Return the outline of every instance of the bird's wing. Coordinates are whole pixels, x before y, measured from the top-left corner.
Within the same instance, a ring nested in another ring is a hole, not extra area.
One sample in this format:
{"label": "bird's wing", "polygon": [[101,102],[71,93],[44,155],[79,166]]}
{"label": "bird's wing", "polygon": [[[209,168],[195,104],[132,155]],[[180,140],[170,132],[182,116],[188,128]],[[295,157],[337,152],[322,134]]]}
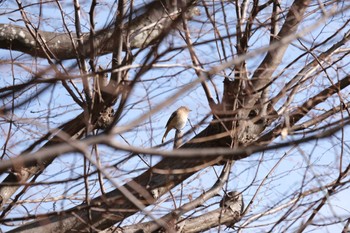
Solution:
{"label": "bird's wing", "polygon": [[165,127],[165,128],[168,127],[169,123],[173,120],[171,119],[174,119],[176,115],[176,111],[174,111],[167,122],[166,126]]}

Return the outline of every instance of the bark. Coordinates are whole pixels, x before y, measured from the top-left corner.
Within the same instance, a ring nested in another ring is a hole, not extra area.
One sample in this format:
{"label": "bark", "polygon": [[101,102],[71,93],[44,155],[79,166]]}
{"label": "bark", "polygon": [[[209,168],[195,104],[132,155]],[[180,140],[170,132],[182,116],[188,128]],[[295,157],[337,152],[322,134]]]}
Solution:
{"label": "bark", "polygon": [[[260,89],[265,87],[270,82],[272,74],[273,74],[278,66],[281,62],[285,53],[285,52],[289,45],[288,43],[284,43],[277,48],[268,52],[264,59],[256,70],[253,76],[252,83],[255,90],[256,91]],[[310,4],[311,0],[295,0],[288,13],[286,17],[286,20],[273,43],[277,43],[287,36],[295,34],[301,21],[303,20],[303,17],[308,5]]]}
{"label": "bark", "polygon": [[[43,39],[41,42],[46,44],[51,53],[60,60],[75,59],[77,54],[74,48],[73,43],[77,46],[78,42],[76,33],[72,33],[73,41],[69,37],[68,33],[59,33],[43,31],[35,28],[33,36],[26,27],[7,24],[0,24],[0,48],[5,49],[9,49],[19,51],[37,57],[41,57],[45,58],[46,54],[39,45],[38,34]],[[124,27],[128,28],[128,32],[123,32],[124,41],[130,41],[128,45],[130,49],[146,47],[156,42],[163,32],[171,26],[174,21],[181,14],[181,8],[185,9],[195,1],[191,0],[183,1],[179,0],[175,6],[166,3],[169,1],[161,0],[163,1],[155,1],[146,6],[146,12],[140,16],[135,18]],[[82,57],[89,58],[92,52],[97,56],[113,52],[114,47],[113,36],[114,28],[109,27],[95,33],[92,38],[89,33],[82,33],[83,46],[80,49],[79,53]],[[190,7],[185,16],[190,17],[198,13],[198,9]],[[91,38],[95,47],[93,52],[91,51]]]}
{"label": "bark", "polygon": [[[225,225],[233,228],[234,224],[239,221],[242,213],[244,205],[242,195],[234,191],[229,193],[222,199],[223,205],[221,204],[219,208],[197,217],[194,217],[178,219],[174,224],[173,230],[177,232],[189,233],[202,232],[221,225]],[[155,231],[148,227],[153,225],[153,222],[147,222],[145,223],[136,224],[120,228],[114,227],[103,231],[103,233],[113,232],[128,233],[136,232],[141,231],[144,233],[150,233]],[[162,232],[161,228],[156,230]]]}

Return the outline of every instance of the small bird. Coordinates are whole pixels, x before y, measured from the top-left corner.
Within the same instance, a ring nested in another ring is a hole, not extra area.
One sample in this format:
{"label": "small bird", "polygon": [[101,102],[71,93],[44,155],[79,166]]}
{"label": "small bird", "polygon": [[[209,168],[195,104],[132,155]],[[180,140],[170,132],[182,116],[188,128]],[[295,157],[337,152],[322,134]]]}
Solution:
{"label": "small bird", "polygon": [[162,139],[162,143],[164,143],[165,140],[167,135],[171,129],[181,130],[182,129],[185,127],[188,117],[188,115],[191,110],[188,108],[184,106],[182,106],[173,112],[168,121],[165,127],[166,129],[166,130]]}

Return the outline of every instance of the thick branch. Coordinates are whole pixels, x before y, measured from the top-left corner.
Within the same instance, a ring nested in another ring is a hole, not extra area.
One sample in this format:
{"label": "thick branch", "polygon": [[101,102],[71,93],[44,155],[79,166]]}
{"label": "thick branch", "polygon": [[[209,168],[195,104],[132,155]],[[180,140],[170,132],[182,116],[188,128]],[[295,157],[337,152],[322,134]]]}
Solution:
{"label": "thick branch", "polygon": [[234,191],[226,194],[220,204],[220,208],[216,210],[210,212],[201,216],[186,220],[183,227],[182,232],[190,233],[191,232],[201,232],[210,229],[210,228],[224,224],[230,227],[240,220],[241,214],[243,211],[244,205],[242,195]]}
{"label": "thick branch", "polygon": [[[164,29],[169,27],[172,23],[174,18],[178,17],[181,14],[180,7],[190,5],[194,0],[185,0],[183,5],[179,4],[180,8],[167,5],[167,1],[163,0],[153,2],[146,6],[147,11],[139,17],[134,18],[131,22],[126,25],[129,31],[129,40],[124,39],[123,41],[130,41],[129,48],[142,48],[151,44],[159,37]],[[7,24],[0,24],[0,48],[5,49],[9,49],[23,52],[36,57],[45,57],[45,54],[37,44],[36,41],[25,27]],[[81,37],[83,44],[79,52],[83,57],[88,58],[92,52],[96,55],[101,55],[113,52],[114,40],[113,36],[114,28],[106,28],[96,33],[94,37],[91,37],[89,33],[82,33]],[[48,48],[55,56],[61,60],[76,58],[76,53],[68,33],[59,33],[36,30],[46,42]],[[189,17],[198,13],[198,9],[191,7],[187,15]],[[77,36],[75,33],[71,33],[74,45],[78,43]],[[94,51],[91,50],[91,43],[95,45]],[[94,38],[92,43],[90,39]],[[127,35],[123,34],[124,38]]]}
{"label": "thick branch", "polygon": [[[271,80],[272,75],[282,60],[286,50],[289,45],[286,43],[273,50],[269,51],[260,65],[253,75],[253,81],[252,79],[254,89],[258,90],[262,88],[268,84]],[[286,19],[279,33],[278,34],[274,43],[276,43],[283,38],[296,33],[297,30],[300,23],[303,19],[304,13],[308,5],[310,4],[311,0],[295,0],[290,9],[286,17]]]}
{"label": "thick branch", "polygon": [[[231,168],[232,162],[228,161],[225,165],[219,178],[213,187],[208,190],[195,199],[162,217],[161,220],[164,222],[168,223],[168,228],[176,228],[175,231],[179,232],[180,225],[182,229],[187,221],[191,221],[193,219],[185,219],[181,218],[182,215],[198,207],[204,203],[209,199],[218,194],[222,189],[228,179]],[[141,230],[145,233],[158,231],[161,227],[156,221],[147,222],[123,227],[112,227],[103,232],[122,232],[124,233],[141,231]],[[237,192],[230,192],[235,194],[228,198],[225,196],[221,203],[228,203],[232,202],[232,205],[239,204],[243,207],[243,200],[242,195]],[[237,207],[237,212],[240,214],[243,209]],[[217,226],[224,222],[217,221]],[[234,223],[234,219],[231,219],[230,223]],[[228,209],[229,204],[224,207]],[[232,209],[236,208],[234,205]]]}
{"label": "thick branch", "polygon": [[[177,221],[173,222],[174,231],[187,233],[192,232],[201,232],[209,229],[215,227],[225,224],[226,226],[231,227],[240,220],[242,211],[244,207],[243,199],[242,195],[237,192],[233,191],[224,196],[219,206],[221,207],[197,217],[187,218],[179,218]],[[135,224],[129,226],[121,227],[112,227],[108,229],[101,232],[102,233],[116,232],[123,233],[141,232],[145,233],[149,233],[154,232],[159,230],[159,228],[153,229],[154,222],[147,222],[143,223]],[[171,219],[167,218],[170,225],[172,223]]]}

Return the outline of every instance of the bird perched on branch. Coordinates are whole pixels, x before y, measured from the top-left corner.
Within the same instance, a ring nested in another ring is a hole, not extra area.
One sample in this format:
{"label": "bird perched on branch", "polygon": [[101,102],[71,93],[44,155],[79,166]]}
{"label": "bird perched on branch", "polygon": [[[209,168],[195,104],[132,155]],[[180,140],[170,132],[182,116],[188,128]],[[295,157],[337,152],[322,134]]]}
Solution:
{"label": "bird perched on branch", "polygon": [[162,139],[162,143],[164,143],[165,140],[167,135],[171,129],[175,129],[178,131],[179,131],[185,127],[188,117],[188,115],[191,110],[188,108],[184,106],[182,106],[173,112],[168,121],[165,127],[166,129],[166,130]]}

